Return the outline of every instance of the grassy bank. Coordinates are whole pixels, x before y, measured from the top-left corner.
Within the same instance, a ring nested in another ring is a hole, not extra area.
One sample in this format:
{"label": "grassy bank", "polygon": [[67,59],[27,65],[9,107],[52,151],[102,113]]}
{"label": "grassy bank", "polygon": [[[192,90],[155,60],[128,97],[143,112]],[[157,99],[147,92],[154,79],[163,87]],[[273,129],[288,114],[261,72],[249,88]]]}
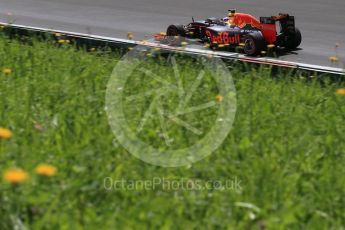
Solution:
{"label": "grassy bank", "polygon": [[[237,68],[231,70],[237,91],[237,113],[232,130],[222,145],[210,156],[188,167],[176,168],[163,168],[147,164],[135,158],[117,143],[108,123],[107,115],[104,109],[106,88],[110,75],[119,58],[78,51],[66,44],[59,47],[50,43],[36,42],[31,46],[20,44],[16,41],[0,37],[0,127],[10,131],[12,135],[2,134],[0,141],[0,170],[4,177],[0,183],[0,229],[26,226],[33,229],[181,229],[205,228],[238,229],[339,229],[345,226],[345,179],[345,139],[345,96],[335,93],[342,85],[301,78],[284,73],[272,79],[269,69],[241,71]],[[140,187],[132,189],[123,185],[138,180],[157,180],[163,178],[170,181],[178,181],[191,189],[171,189],[158,185],[150,190]],[[137,109],[132,111],[128,108],[126,116],[136,124],[142,112],[147,106],[147,100],[132,105]],[[134,79],[132,84],[127,86],[126,92],[136,92],[145,86],[148,90],[154,83],[147,79]],[[104,178],[128,181],[115,189],[104,189]],[[209,181],[224,183],[229,180],[240,183],[240,188],[220,189]],[[14,168],[21,168],[24,176],[17,182],[4,176]],[[183,76],[190,76],[195,70],[190,63],[181,63]],[[208,119],[213,119],[215,111],[202,115],[204,128],[208,129]],[[177,140],[177,144],[184,146],[194,139],[188,137]],[[210,185],[205,189],[192,189],[198,181]],[[160,138],[150,138],[151,144],[159,146],[164,140]],[[153,133],[155,124],[151,123],[144,128],[146,133]],[[165,75],[173,70],[164,65],[161,70]],[[36,169],[39,164],[48,164],[43,172]],[[211,99],[215,96],[211,93],[205,95]],[[186,77],[185,84],[189,83]]]}

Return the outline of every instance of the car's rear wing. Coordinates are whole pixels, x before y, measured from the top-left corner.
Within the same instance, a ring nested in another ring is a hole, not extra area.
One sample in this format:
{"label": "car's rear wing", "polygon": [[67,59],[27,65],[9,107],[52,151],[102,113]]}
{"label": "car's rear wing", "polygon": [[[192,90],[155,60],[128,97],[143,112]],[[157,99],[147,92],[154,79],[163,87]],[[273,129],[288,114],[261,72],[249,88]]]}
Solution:
{"label": "car's rear wing", "polygon": [[260,17],[260,22],[263,24],[275,24],[276,22],[280,22],[281,26],[281,32],[290,31],[294,31],[295,29],[295,17],[288,14],[285,14],[281,13],[277,16],[265,17]]}
{"label": "car's rear wing", "polygon": [[276,22],[280,22],[280,29],[279,33],[282,34],[282,33],[286,34],[290,32],[294,32],[295,30],[295,20],[294,16],[289,16],[291,15],[287,14],[280,13],[280,14],[276,16],[266,17],[260,17],[260,22],[262,26],[262,31],[264,36],[266,40],[273,44],[275,43],[277,35],[278,35],[276,27]]}

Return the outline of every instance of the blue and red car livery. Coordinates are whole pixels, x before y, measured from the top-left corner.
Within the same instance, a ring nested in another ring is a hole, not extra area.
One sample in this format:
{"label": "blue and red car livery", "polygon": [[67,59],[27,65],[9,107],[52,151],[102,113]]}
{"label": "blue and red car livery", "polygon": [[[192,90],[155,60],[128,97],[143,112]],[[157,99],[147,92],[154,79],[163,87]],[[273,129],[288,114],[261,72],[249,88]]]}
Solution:
{"label": "blue and red car livery", "polygon": [[245,54],[253,56],[260,54],[260,52],[266,50],[267,45],[273,45],[279,47],[283,47],[289,50],[296,49],[301,43],[302,39],[301,32],[295,26],[295,17],[288,14],[279,14],[278,16],[262,17],[258,20],[251,15],[243,13],[236,13],[235,10],[229,10],[229,16],[221,19],[215,18],[210,18],[200,21],[194,21],[186,25],[181,25],[175,24],[168,27],[166,35],[168,36],[179,36],[194,39],[199,39],[203,42],[209,44],[211,48],[216,49],[220,47],[228,47],[229,49],[237,47],[242,47]]}

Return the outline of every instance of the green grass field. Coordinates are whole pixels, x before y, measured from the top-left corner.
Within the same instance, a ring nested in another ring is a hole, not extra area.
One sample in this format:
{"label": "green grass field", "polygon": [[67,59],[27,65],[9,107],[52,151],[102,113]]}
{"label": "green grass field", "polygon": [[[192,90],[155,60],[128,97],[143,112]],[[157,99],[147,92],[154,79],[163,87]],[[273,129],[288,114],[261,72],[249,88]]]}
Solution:
{"label": "green grass field", "polygon": [[[212,155],[192,165],[176,168],[167,168],[150,165],[135,158],[117,143],[110,127],[105,109],[105,99],[107,84],[112,71],[119,59],[116,55],[101,55],[97,52],[88,53],[65,45],[59,48],[50,42],[35,42],[30,46],[0,36],[0,127],[10,130],[14,135],[9,138],[0,138],[0,172],[4,175],[0,183],[0,229],[257,229],[344,229],[345,223],[345,135],[345,96],[335,92],[344,85],[326,80],[321,84],[316,78],[308,79],[284,73],[272,77],[271,70],[263,68],[245,71],[235,68],[231,70],[237,91],[237,111],[232,130],[223,143]],[[148,103],[147,99],[130,105],[126,114],[130,125],[137,124]],[[157,83],[147,78],[134,78],[132,83],[126,87],[126,92],[134,93],[146,88],[154,87]],[[179,189],[159,184],[149,189],[142,185],[133,189],[127,186],[134,181],[154,181],[163,180],[179,182]],[[155,136],[155,123],[151,122],[145,128],[142,137],[156,146],[161,147],[164,139]],[[20,168],[28,174],[28,178],[14,184],[4,174],[13,168]],[[189,82],[188,77],[196,71],[190,62],[178,59],[185,85]],[[201,119],[202,127],[207,131],[216,112],[211,110],[207,113],[198,114],[189,119]],[[37,175],[36,166],[43,163],[56,167],[57,172],[50,176]],[[115,189],[104,188],[104,178],[128,181]],[[185,134],[185,138],[176,139],[176,145],[185,146],[194,141],[193,136]],[[210,91],[193,102],[214,100],[213,88],[206,84]],[[165,76],[172,72],[171,67],[150,64]],[[228,187],[220,189],[215,182],[223,183],[237,181],[241,187]],[[186,133],[173,126],[169,135],[181,136]]]}

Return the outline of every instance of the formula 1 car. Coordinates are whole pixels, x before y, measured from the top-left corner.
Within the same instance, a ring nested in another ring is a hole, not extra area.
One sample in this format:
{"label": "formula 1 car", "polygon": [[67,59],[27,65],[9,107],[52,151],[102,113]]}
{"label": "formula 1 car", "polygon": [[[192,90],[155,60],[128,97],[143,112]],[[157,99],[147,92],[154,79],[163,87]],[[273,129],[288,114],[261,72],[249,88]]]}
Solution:
{"label": "formula 1 car", "polygon": [[260,21],[248,14],[238,13],[233,9],[229,11],[228,17],[221,19],[215,18],[211,18],[201,21],[194,21],[186,26],[182,25],[170,25],[167,30],[166,36],[179,36],[194,39],[200,39],[201,42],[208,44],[211,48],[216,49],[219,47],[226,47],[231,48],[242,47],[245,54],[251,56],[256,56],[267,49],[267,46],[272,47],[283,47],[289,50],[294,50],[301,44],[302,38],[300,30],[295,27],[295,17],[288,14],[279,14],[278,16],[264,17],[260,17]]}

